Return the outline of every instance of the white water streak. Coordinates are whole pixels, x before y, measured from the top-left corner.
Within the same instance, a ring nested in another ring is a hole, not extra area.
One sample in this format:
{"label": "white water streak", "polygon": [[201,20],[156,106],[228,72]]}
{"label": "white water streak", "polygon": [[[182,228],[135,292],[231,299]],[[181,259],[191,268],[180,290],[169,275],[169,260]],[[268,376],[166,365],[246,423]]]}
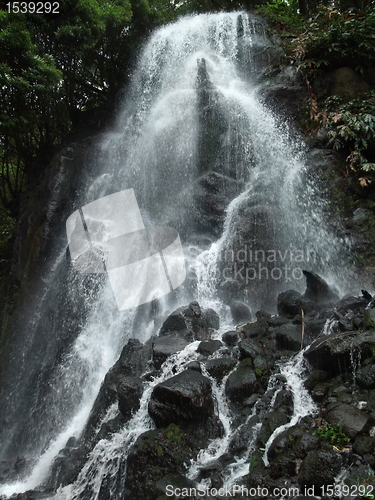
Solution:
{"label": "white water streak", "polygon": [[295,425],[304,417],[313,414],[318,410],[316,406],[304,385],[304,379],[303,375],[306,369],[306,362],[303,354],[306,349],[299,352],[296,356],[291,358],[288,362],[280,366],[280,372],[286,379],[287,388],[292,392],[293,398],[293,414],[290,422],[277,428],[272,434],[268,440],[265,447],[265,451],[263,456],[263,460],[266,466],[269,465],[268,456],[269,449],[275,438],[285,430]]}

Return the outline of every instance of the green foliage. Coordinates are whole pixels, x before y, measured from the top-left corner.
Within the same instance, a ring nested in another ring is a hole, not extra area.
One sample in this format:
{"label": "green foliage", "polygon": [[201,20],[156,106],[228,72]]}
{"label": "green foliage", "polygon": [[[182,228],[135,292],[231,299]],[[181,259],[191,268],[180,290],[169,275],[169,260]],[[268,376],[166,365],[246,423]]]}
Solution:
{"label": "green foliage", "polygon": [[252,470],[256,468],[259,464],[257,457],[255,454],[253,454],[251,460],[250,466],[250,470]]}
{"label": "green foliage", "polygon": [[345,149],[351,151],[347,158],[348,169],[358,174],[362,186],[366,186],[374,179],[375,165],[375,92],[371,91],[365,98],[353,100],[348,103],[343,103],[341,99],[335,96],[327,98],[323,105],[323,110],[314,117],[320,128],[327,130],[328,143],[335,150]]}
{"label": "green foliage", "polygon": [[[374,329],[375,327],[375,322],[371,317],[370,313],[365,309],[363,312],[364,320],[363,325],[364,323],[364,328],[365,330]],[[374,351],[373,353],[372,351],[373,357],[375,353],[375,349],[373,347]]]}
{"label": "green foliage", "polygon": [[25,176],[30,165],[37,152],[48,144],[52,144],[55,140],[59,141],[66,130],[64,123],[64,112],[61,100],[60,84],[62,75],[57,69],[51,56],[40,53],[37,46],[33,43],[24,23],[19,15],[0,12],[0,83],[2,90],[2,104],[0,114],[0,198],[5,209],[11,214],[17,213],[19,198],[25,183]]}
{"label": "green foliage", "polygon": [[0,207],[13,217],[17,215],[21,194],[30,181],[39,174],[34,171],[36,158],[43,156],[46,161],[50,160],[54,147],[62,142],[63,137],[79,123],[84,112],[104,108],[111,102],[130,72],[132,61],[146,34],[156,25],[173,20],[177,16],[179,9],[172,0],[156,0],[149,4],[147,0],[60,0],[59,14],[9,13],[5,10],[0,10],[0,83],[2,91],[2,104],[0,112]]}
{"label": "green foliage", "polygon": [[310,18],[306,27],[306,31],[304,43],[305,51],[304,57],[306,61],[309,60],[311,65],[318,66],[322,64],[333,65],[345,61],[346,65],[352,66],[363,74],[364,69],[370,65],[375,61],[375,12],[373,8],[369,8],[356,14],[351,13],[342,13],[336,9],[322,6],[314,17]]}
{"label": "green foliage", "polygon": [[165,432],[165,436],[169,444],[177,445],[180,444],[182,439],[181,436],[179,427],[175,424],[171,423],[167,428]]}
{"label": "green foliage", "polygon": [[318,428],[313,434],[319,436],[322,440],[326,441],[335,446],[340,446],[349,441],[350,441],[349,437],[345,435],[342,431],[341,420],[337,425],[329,424],[323,425]]}
{"label": "green foliage", "polygon": [[281,33],[281,35],[292,32],[294,33],[298,33],[304,28],[305,21],[297,12],[298,5],[295,0],[289,3],[285,2],[282,0],[273,0],[272,3],[268,2],[264,5],[260,5],[257,7],[258,11],[264,15],[270,23],[278,29]]}

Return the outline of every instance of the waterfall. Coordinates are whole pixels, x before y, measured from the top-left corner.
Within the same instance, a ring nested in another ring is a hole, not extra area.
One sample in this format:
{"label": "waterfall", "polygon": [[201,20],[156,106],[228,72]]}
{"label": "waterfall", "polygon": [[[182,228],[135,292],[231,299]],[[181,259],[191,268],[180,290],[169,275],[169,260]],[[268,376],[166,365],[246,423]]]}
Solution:
{"label": "waterfall", "polygon": [[[233,12],[186,17],[155,32],[144,47],[114,129],[104,134],[92,148],[90,165],[83,168],[79,191],[70,202],[65,218],[85,204],[121,190],[134,189],[145,225],[168,225],[178,230],[185,252],[188,276],[184,285],[159,301],[156,306],[158,315],[194,299],[204,306],[217,308],[224,323],[228,323],[229,297],[247,300],[254,311],[261,307],[273,309],[278,291],[290,288],[304,289],[301,268],[320,271],[330,279],[342,263],[340,251],[343,241],[328,234],[321,216],[321,207],[305,174],[303,146],[260,100],[258,92],[264,73],[264,57],[271,45],[261,21],[245,13]],[[153,320],[155,303],[119,313],[106,275],[83,275],[74,271],[65,257],[66,247],[63,221],[57,238],[55,262],[43,276],[44,289],[36,297],[25,329],[29,333],[19,343],[5,388],[9,390],[2,407],[1,459],[12,459],[19,455],[32,457],[29,475],[12,484],[0,486],[0,493],[9,494],[37,487],[47,478],[54,458],[70,437],[81,435],[104,377],[119,356],[128,339],[135,338],[144,341],[157,332]],[[99,499],[100,479],[106,475],[114,475],[123,464],[120,451],[130,445],[140,433],[152,426],[146,410],[146,403],[155,382],[144,391],[142,407],[129,423],[109,441],[100,441],[90,455],[78,480],[58,494],[56,498],[79,498],[84,490],[87,499]],[[164,368],[161,380],[171,375],[171,366],[186,359],[182,357]],[[216,388],[219,399],[223,390]],[[189,348],[183,356],[192,355]]]}

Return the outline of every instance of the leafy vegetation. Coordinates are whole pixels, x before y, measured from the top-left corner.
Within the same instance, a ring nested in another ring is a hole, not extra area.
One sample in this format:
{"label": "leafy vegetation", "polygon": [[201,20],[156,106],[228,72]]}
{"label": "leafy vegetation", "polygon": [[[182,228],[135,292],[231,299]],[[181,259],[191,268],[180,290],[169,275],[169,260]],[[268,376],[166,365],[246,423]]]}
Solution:
{"label": "leafy vegetation", "polygon": [[337,425],[330,424],[326,424],[319,427],[317,429],[313,434],[319,436],[322,440],[326,441],[335,446],[340,446],[344,444],[349,441],[350,441],[349,437],[345,435],[342,430],[342,425],[340,420]]}
{"label": "leafy vegetation", "polygon": [[340,98],[333,96],[325,100],[322,107],[323,109],[313,117],[321,131],[323,128],[327,133],[328,144],[335,150],[342,150],[348,152],[347,161],[347,167],[358,175],[360,183],[363,187],[368,186],[374,180],[375,164],[375,94],[372,90],[364,99],[356,99],[347,103],[342,102]]}
{"label": "leafy vegetation", "polygon": [[327,73],[341,67],[349,67],[362,77],[368,80],[375,63],[375,16],[374,1],[360,2],[356,0],[341,0],[327,6],[320,4],[308,3],[309,16],[301,16],[298,2],[294,0],[290,3],[275,0],[260,9],[275,26],[284,40],[285,48],[290,63],[295,65],[305,80],[310,96],[306,132],[316,134],[320,131],[320,137],[326,138],[326,144],[345,155],[347,167],[345,175],[352,174],[357,176],[362,187],[368,187],[375,179],[375,95],[373,91],[346,102],[340,97],[327,94],[326,86],[322,85],[321,81]]}
{"label": "leafy vegetation", "polygon": [[[88,112],[95,116],[95,110],[107,108],[131,71],[131,66],[138,48],[142,44],[147,33],[158,24],[170,21],[178,15],[179,10],[171,0],[155,0],[151,3],[146,0],[60,0],[60,14],[15,13],[0,9],[0,81],[2,96],[0,118],[0,208],[12,217],[17,216],[22,192],[38,174],[36,165],[42,168],[50,159],[55,147],[61,143],[64,136],[82,121],[82,116]],[[189,2],[183,8],[188,9]]]}

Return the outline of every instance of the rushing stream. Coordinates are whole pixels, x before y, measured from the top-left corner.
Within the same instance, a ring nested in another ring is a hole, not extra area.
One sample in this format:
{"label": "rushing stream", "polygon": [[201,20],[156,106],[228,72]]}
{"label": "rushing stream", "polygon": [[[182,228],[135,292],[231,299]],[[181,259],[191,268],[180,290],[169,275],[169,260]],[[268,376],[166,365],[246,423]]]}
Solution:
{"label": "rushing stream", "polygon": [[[74,271],[65,258],[66,242],[60,237],[60,253],[52,269],[44,276],[45,291],[38,300],[22,355],[12,376],[12,390],[2,406],[7,417],[3,426],[1,459],[11,459],[22,454],[33,459],[30,473],[16,483],[0,485],[0,493],[7,495],[38,487],[47,479],[53,460],[71,436],[80,437],[103,380],[129,338],[145,341],[158,331],[151,319],[155,306],[159,317],[192,299],[219,312],[223,324],[230,328],[229,299],[231,287],[235,282],[254,312],[261,307],[274,312],[276,293],[289,288],[304,290],[301,267],[323,272],[328,280],[336,274],[341,262],[343,241],[329,236],[321,216],[321,206],[305,173],[303,147],[262,103],[258,96],[267,63],[267,51],[272,45],[266,36],[263,22],[244,13],[221,13],[184,18],[155,32],[144,48],[114,130],[106,133],[94,147],[91,172],[84,172],[86,187],[71,204],[71,212],[92,201],[118,191],[133,188],[146,225],[167,225],[178,230],[185,252],[188,278],[184,285],[155,304],[118,312],[106,275],[82,275]],[[127,451],[139,435],[154,425],[147,412],[147,405],[153,386],[184,369],[187,363],[197,358],[195,342],[163,364],[160,376],[148,384],[142,396],[140,408],[120,431],[94,445],[76,482],[59,489],[54,499],[101,499],[100,490],[104,478],[112,478],[110,489],[114,498],[120,486],[116,479],[125,471]],[[224,393],[225,380],[219,385],[211,378],[218,411],[225,433],[200,454],[189,470],[189,478],[196,479],[200,469],[226,452],[233,433],[232,418]],[[314,409],[303,389],[300,356],[280,368],[294,392],[295,411],[290,425]],[[226,464],[225,475],[228,485],[244,474],[251,458],[251,441],[247,450],[235,463]],[[109,407],[104,422],[114,418],[118,410],[116,405]],[[64,337],[65,330],[71,332],[69,340],[58,343],[54,350],[47,346]]]}

